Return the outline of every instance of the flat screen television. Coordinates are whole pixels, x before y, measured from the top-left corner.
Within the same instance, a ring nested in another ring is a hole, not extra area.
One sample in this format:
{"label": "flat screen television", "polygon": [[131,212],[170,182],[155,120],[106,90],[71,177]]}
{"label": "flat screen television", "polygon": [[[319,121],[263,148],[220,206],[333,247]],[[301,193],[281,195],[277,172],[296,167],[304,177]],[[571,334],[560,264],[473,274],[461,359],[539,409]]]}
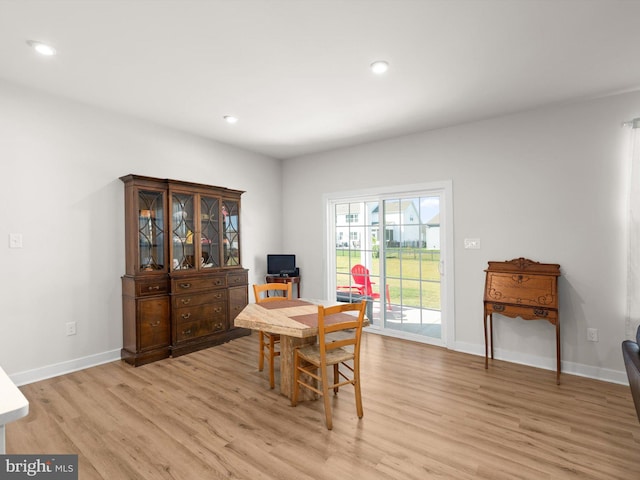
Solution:
{"label": "flat screen television", "polygon": [[267,254],[267,273],[270,275],[294,275],[296,271],[296,264],[295,255],[291,254]]}

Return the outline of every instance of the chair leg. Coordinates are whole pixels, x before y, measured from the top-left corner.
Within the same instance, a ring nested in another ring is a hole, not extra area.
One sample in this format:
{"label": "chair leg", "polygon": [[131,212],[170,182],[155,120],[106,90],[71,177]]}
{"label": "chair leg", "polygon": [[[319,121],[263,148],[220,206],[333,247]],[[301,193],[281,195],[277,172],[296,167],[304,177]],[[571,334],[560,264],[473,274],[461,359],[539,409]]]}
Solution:
{"label": "chair leg", "polygon": [[325,415],[326,419],[326,425],[328,430],[332,430],[332,416],[331,411],[330,400],[328,394],[329,389],[328,386],[328,381],[327,366],[324,364],[320,366],[321,371],[322,393],[323,398],[324,402]]}
{"label": "chair leg", "polygon": [[299,369],[298,371],[299,363],[299,359],[298,352],[294,350],[294,361],[293,363],[294,375],[292,388],[291,405],[293,407],[297,406],[299,386],[298,382],[299,376]]}
{"label": "chair leg", "polygon": [[354,362],[354,371],[353,373],[355,382],[354,383],[355,393],[356,407],[358,418],[363,418],[363,412],[362,399],[360,385],[360,379],[359,362]]}
{"label": "chair leg", "polygon": [[[333,380],[334,386],[338,384],[340,379],[339,372],[339,363],[338,365],[337,363],[333,365]],[[339,394],[338,393],[339,387],[335,386],[333,389],[335,395]]]}
{"label": "chair leg", "polygon": [[264,365],[264,348],[265,344],[264,339],[264,333],[260,331],[259,334],[259,371],[263,371]]}
{"label": "chair leg", "polygon": [[269,347],[269,371],[270,389],[274,389],[275,384],[274,373],[274,363],[275,351],[274,346],[275,342],[273,337],[271,337]]}

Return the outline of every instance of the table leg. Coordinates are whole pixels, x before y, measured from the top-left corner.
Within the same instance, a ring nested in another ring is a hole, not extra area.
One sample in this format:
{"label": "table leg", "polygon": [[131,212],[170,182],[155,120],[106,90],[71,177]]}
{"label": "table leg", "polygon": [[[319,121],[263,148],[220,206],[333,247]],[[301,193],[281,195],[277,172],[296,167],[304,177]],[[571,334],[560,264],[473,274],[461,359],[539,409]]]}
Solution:
{"label": "table leg", "polygon": [[[317,340],[315,336],[304,338],[300,338],[281,335],[280,342],[280,347],[281,351],[280,358],[280,373],[281,377],[280,386],[280,392],[291,400],[294,386],[294,350],[296,347],[310,344],[315,344]],[[316,394],[305,388],[300,389],[298,399],[303,400],[316,399]]]}

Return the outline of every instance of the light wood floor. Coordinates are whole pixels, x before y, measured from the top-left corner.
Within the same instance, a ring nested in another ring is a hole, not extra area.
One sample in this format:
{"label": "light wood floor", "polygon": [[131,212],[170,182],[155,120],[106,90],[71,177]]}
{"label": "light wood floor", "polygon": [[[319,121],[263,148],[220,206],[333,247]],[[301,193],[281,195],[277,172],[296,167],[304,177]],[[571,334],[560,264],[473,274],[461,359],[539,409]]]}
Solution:
{"label": "light wood floor", "polygon": [[640,477],[640,429],[628,387],[562,374],[562,385],[555,385],[555,372],[496,361],[485,371],[484,358],[365,333],[362,354],[364,418],[357,420],[352,388],[343,388],[334,400],[334,430],[326,431],[321,401],[303,402],[293,409],[286,398],[268,388],[267,372],[257,372],[257,338],[255,334],[221,346],[137,368],[116,362],[21,387],[30,402],[30,416],[7,425],[7,453],[79,454],[80,479],[126,480],[131,479],[341,479],[627,479]]}

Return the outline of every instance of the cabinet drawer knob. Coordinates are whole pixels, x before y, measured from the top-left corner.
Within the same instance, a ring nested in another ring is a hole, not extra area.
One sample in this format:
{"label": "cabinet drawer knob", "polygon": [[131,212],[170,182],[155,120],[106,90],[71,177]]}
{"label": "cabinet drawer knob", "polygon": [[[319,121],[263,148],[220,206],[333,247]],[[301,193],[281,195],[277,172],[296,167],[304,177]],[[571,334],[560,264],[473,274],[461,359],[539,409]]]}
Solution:
{"label": "cabinet drawer knob", "polygon": [[184,298],[186,299],[181,299],[181,303],[185,305],[189,304],[191,300],[191,298]]}
{"label": "cabinet drawer knob", "polygon": [[187,330],[183,330],[182,333],[184,335],[190,335],[191,333],[191,329],[185,329]]}
{"label": "cabinet drawer knob", "polygon": [[548,312],[547,310],[539,309],[534,309],[534,314],[538,316],[544,317],[548,316]]}
{"label": "cabinet drawer knob", "polygon": [[149,324],[151,327],[155,327],[159,326],[161,322],[160,321],[159,319],[158,321],[154,322],[150,322]]}
{"label": "cabinet drawer knob", "polygon": [[498,304],[494,304],[493,306],[493,310],[497,312],[501,312],[505,310],[505,306],[503,305]]}
{"label": "cabinet drawer knob", "polygon": [[181,314],[182,319],[186,319],[185,320],[191,317],[191,313]]}
{"label": "cabinet drawer knob", "polygon": [[181,283],[178,285],[182,288],[187,289],[191,287],[191,284],[189,283]]}
{"label": "cabinet drawer knob", "polygon": [[214,283],[218,286],[222,284],[222,281],[220,279],[216,279]]}
{"label": "cabinet drawer knob", "polygon": [[149,291],[158,290],[160,289],[160,286],[158,285],[154,285],[156,286],[149,286],[148,289]]}
{"label": "cabinet drawer knob", "polygon": [[220,313],[222,312],[222,308],[221,307],[217,307],[216,309],[215,307],[215,311],[216,313]]}

